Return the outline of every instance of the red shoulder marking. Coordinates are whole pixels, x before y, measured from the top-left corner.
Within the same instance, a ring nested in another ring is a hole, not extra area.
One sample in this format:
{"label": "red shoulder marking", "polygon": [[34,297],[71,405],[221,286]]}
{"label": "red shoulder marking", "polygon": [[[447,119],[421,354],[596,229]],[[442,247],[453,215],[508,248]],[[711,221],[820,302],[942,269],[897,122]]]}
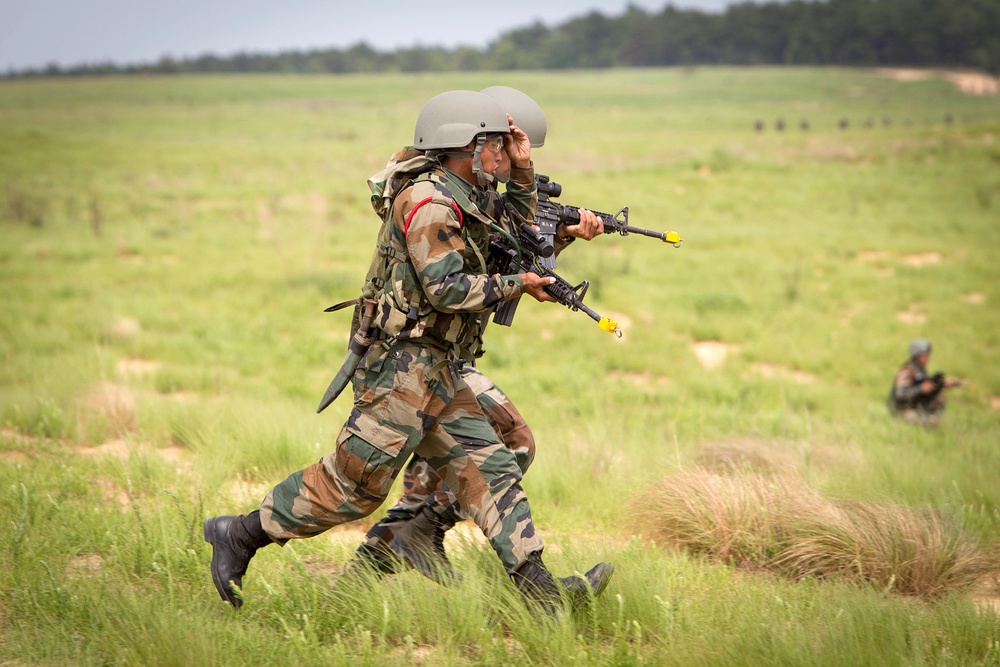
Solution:
{"label": "red shoulder marking", "polygon": [[[413,209],[412,208],[405,220],[404,229],[404,236],[407,235],[413,217],[419,208],[433,200],[433,197],[427,197],[415,205]],[[460,228],[463,222],[463,218],[461,210],[453,200],[450,205],[457,212]]]}

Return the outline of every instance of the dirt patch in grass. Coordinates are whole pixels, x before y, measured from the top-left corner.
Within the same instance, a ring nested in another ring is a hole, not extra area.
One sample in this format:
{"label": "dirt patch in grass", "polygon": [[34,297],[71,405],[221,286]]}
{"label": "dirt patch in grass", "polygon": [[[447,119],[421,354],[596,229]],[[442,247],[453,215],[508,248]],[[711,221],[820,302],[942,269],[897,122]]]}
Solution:
{"label": "dirt patch in grass", "polygon": [[1000,410],[1000,396],[993,396],[991,399],[991,405],[992,409],[996,410]]}
{"label": "dirt patch in grass", "polygon": [[120,317],[109,325],[107,331],[110,338],[114,340],[126,340],[134,337],[141,333],[141,327],[138,321],[130,317]]}
{"label": "dirt patch in grass", "polygon": [[132,502],[127,490],[110,480],[103,478],[92,478],[91,483],[98,491],[104,500],[108,503],[116,506],[121,510],[125,511],[131,508]]}
{"label": "dirt patch in grass", "polygon": [[801,384],[810,384],[816,381],[816,377],[809,373],[796,369],[773,364],[763,363],[754,363],[750,365],[750,370],[767,378],[789,379]]}
{"label": "dirt patch in grass", "polygon": [[80,417],[85,420],[89,417],[96,417],[105,419],[110,427],[118,433],[133,432],[136,426],[135,407],[135,397],[129,389],[112,383],[104,382],[95,386],[80,400]]}
{"label": "dirt patch in grass", "polygon": [[856,255],[856,261],[864,263],[865,262],[875,262],[886,261],[890,259],[889,253],[882,251],[859,251]]}
{"label": "dirt patch in grass", "polygon": [[901,257],[901,261],[905,264],[914,267],[919,268],[940,263],[942,259],[942,255],[937,252],[928,252],[924,253],[920,253],[905,255]]}
{"label": "dirt patch in grass", "polygon": [[897,320],[906,324],[924,324],[927,320],[927,315],[919,310],[917,305],[913,304],[908,310],[897,312]]}
{"label": "dirt patch in grass", "polygon": [[67,578],[72,581],[91,577],[101,573],[103,569],[103,558],[99,555],[95,553],[82,554],[72,557],[67,563],[65,570]]}
{"label": "dirt patch in grass", "polygon": [[946,71],[904,68],[884,68],[877,71],[881,75],[898,81],[907,82],[925,81],[934,78],[944,78],[963,94],[978,96],[1000,94],[1000,79],[979,72],[963,71]]}
{"label": "dirt patch in grass", "polygon": [[158,371],[162,364],[156,361],[136,357],[120,360],[117,365],[117,371],[120,376],[126,377],[147,376],[153,374]]}
{"label": "dirt patch in grass", "polygon": [[995,95],[1000,93],[1000,79],[976,72],[945,72],[945,78],[962,93],[969,95],[981,96],[986,95]]}
{"label": "dirt patch in grass", "polygon": [[19,450],[4,450],[0,452],[0,463],[11,465],[16,465],[26,463],[29,457],[23,452]]}
{"label": "dirt patch in grass", "polygon": [[983,294],[979,293],[973,292],[961,296],[960,298],[963,302],[976,305],[985,303],[985,298]]}
{"label": "dirt patch in grass", "polygon": [[222,496],[233,500],[238,505],[250,505],[258,503],[264,498],[273,485],[259,481],[239,478],[226,484]]}
{"label": "dirt patch in grass", "polygon": [[608,373],[606,378],[613,381],[620,380],[638,386],[665,386],[670,383],[670,379],[662,375],[657,375],[647,371],[619,371],[615,370]]}
{"label": "dirt patch in grass", "polygon": [[123,460],[128,460],[130,453],[130,446],[124,439],[112,439],[100,445],[83,447],[78,448],[77,452],[86,456],[111,457]]}
{"label": "dirt patch in grass", "polygon": [[984,613],[988,612],[996,614],[1000,614],[1000,571],[991,576],[985,577],[974,587],[971,593],[971,597],[973,602],[978,609]]}
{"label": "dirt patch in grass", "polygon": [[701,341],[693,344],[692,348],[695,355],[698,360],[706,369],[710,369],[718,367],[725,363],[725,362],[730,355],[738,351],[739,346],[718,341]]}

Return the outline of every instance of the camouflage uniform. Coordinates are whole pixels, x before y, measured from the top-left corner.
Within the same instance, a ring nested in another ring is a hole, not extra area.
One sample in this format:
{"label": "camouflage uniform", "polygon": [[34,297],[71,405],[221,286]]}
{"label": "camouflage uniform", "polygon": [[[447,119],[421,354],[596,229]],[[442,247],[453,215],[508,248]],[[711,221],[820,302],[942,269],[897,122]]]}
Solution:
{"label": "camouflage uniform", "polygon": [[898,369],[887,401],[887,405],[891,414],[906,421],[927,426],[937,425],[946,406],[944,393],[940,388],[929,394],[924,393],[920,384],[932,378],[916,359],[911,358]]}
{"label": "camouflage uniform", "polygon": [[[462,511],[454,495],[427,462],[415,455],[404,471],[403,492],[395,505],[387,511],[386,517],[374,525],[366,535],[364,545],[385,552],[393,537],[392,524],[413,518],[422,507],[427,506],[439,515],[449,513],[454,519],[463,520],[469,517]],[[459,372],[476,394],[477,400],[501,440],[513,453],[522,475],[526,473],[535,457],[535,441],[529,426],[506,394],[475,367],[467,365]],[[510,181],[502,198],[495,190],[491,191],[489,203],[484,208],[493,220],[502,221],[505,215],[505,203],[510,205],[523,220],[528,220],[537,203],[537,195],[533,187],[533,173],[512,166]],[[482,342],[489,315],[485,312],[480,320],[482,327],[478,340],[480,344],[473,352],[470,364],[483,355]],[[557,256],[570,242],[558,236],[555,240],[555,249]]]}
{"label": "camouflage uniform", "polygon": [[[486,262],[490,218],[481,211],[489,208],[489,196],[440,166],[415,178],[397,193],[391,192],[392,206],[375,256],[390,257],[387,279],[379,291],[375,322],[379,338],[365,355],[354,377],[354,406],[332,452],[313,465],[288,477],[267,494],[260,508],[261,525],[274,542],[313,536],[341,523],[365,517],[383,503],[394,480],[411,455],[417,455],[444,483],[484,532],[509,573],[513,574],[532,552],[540,552],[544,544],[534,529],[528,502],[520,483],[522,471],[514,451],[503,444],[476,397],[487,380],[475,369],[464,369],[462,363],[480,350],[485,317],[503,300],[519,297],[524,289],[518,275],[488,275]],[[529,206],[534,188],[533,170],[518,170],[516,181],[527,187]]]}

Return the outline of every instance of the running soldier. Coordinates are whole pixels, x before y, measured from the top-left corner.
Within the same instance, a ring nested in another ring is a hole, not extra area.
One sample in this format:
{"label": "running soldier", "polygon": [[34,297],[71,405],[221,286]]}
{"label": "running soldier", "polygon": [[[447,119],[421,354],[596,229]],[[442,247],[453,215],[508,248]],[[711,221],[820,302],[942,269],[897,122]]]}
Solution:
{"label": "running soldier", "polygon": [[[370,529],[352,565],[367,566],[380,573],[391,574],[411,567],[442,584],[460,578],[452,569],[444,548],[444,534],[458,522],[467,518],[456,499],[430,465],[419,457],[414,457],[404,471],[403,494],[382,520]],[[481,330],[476,349],[472,351],[460,373],[476,394],[478,402],[504,444],[512,451],[523,476],[534,459],[535,443],[531,430],[507,395],[475,367],[475,361],[483,355]],[[547,122],[543,111],[531,97],[518,90],[503,86],[495,86],[481,91],[497,100],[528,137],[531,148],[543,147],[547,131]],[[501,196],[491,187],[491,201],[486,210],[494,220],[501,221],[506,204],[525,210],[524,192],[531,186],[523,180],[527,175],[519,171],[511,182],[513,158],[502,161],[496,177],[499,182],[510,183],[507,194]],[[602,233],[603,224],[596,215],[581,209],[581,224],[558,229],[554,249],[557,255],[575,238],[590,239]],[[480,320],[483,330],[488,322],[488,312]]]}
{"label": "running soldier", "polygon": [[336,450],[276,485],[249,515],[211,517],[204,522],[205,539],[213,546],[212,579],[221,597],[237,608],[243,603],[238,589],[255,552],[268,544],[315,536],[336,525],[366,517],[384,502],[396,476],[414,453],[428,463],[483,532],[522,595],[553,613],[565,591],[573,602],[603,588],[614,567],[600,563],[584,577],[555,580],[542,561],[543,542],[535,530],[514,452],[503,444],[461,373],[465,360],[481,343],[481,315],[502,302],[527,294],[540,301],[553,300],[543,289],[553,280],[530,273],[511,275],[489,274],[486,259],[490,230],[497,225],[483,210],[490,198],[487,189],[509,155],[516,198],[528,202],[526,220],[534,217],[534,180],[529,140],[492,97],[469,90],[438,94],[424,105],[417,119],[410,168],[423,161],[422,169],[393,170],[374,192],[373,204],[384,220],[363,296],[356,305],[354,340],[369,341],[353,374],[354,406],[336,441]]}

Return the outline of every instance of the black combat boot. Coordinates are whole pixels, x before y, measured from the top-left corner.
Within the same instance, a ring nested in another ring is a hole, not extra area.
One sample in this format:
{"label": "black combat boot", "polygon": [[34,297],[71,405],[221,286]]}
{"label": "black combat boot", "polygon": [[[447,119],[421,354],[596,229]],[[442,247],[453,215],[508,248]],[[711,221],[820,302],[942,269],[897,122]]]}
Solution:
{"label": "black combat boot", "polygon": [[601,594],[606,587],[614,571],[613,563],[601,562],[592,568],[582,577],[576,575],[558,579],[559,583],[568,594],[573,605],[578,606],[586,602],[592,594],[595,598]]}
{"label": "black combat boot", "polygon": [[405,569],[405,565],[388,547],[384,542],[379,542],[375,546],[365,543],[360,545],[356,551],[355,556],[347,565],[347,570],[351,571],[355,569],[369,571],[378,577],[395,574]]}
{"label": "black combat boot", "polygon": [[533,552],[512,576],[515,585],[527,599],[536,603],[547,613],[554,616],[562,603],[561,592],[565,591],[572,606],[576,607],[587,601],[592,593],[596,597],[605,589],[614,571],[614,566],[609,563],[599,563],[588,571],[583,577],[573,576],[556,580],[547,569],[541,559],[541,552]]}
{"label": "black combat boot", "polygon": [[214,584],[221,597],[237,609],[242,605],[242,600],[234,590],[242,586],[242,577],[246,572],[248,564],[258,549],[273,542],[262,527],[258,511],[253,511],[248,515],[211,517],[204,521],[204,540],[213,546],[211,571]]}
{"label": "black combat boot", "polygon": [[541,552],[537,551],[530,554],[511,577],[519,591],[527,600],[536,604],[544,611],[553,617],[561,606],[560,587],[542,561]]}
{"label": "black combat boot", "polygon": [[458,518],[453,509],[449,508],[439,514],[425,504],[411,520],[396,522],[390,524],[392,538],[388,541],[388,548],[399,559],[425,576],[442,585],[447,585],[461,581],[461,574],[452,569],[444,548],[444,537],[446,532],[456,524]]}

